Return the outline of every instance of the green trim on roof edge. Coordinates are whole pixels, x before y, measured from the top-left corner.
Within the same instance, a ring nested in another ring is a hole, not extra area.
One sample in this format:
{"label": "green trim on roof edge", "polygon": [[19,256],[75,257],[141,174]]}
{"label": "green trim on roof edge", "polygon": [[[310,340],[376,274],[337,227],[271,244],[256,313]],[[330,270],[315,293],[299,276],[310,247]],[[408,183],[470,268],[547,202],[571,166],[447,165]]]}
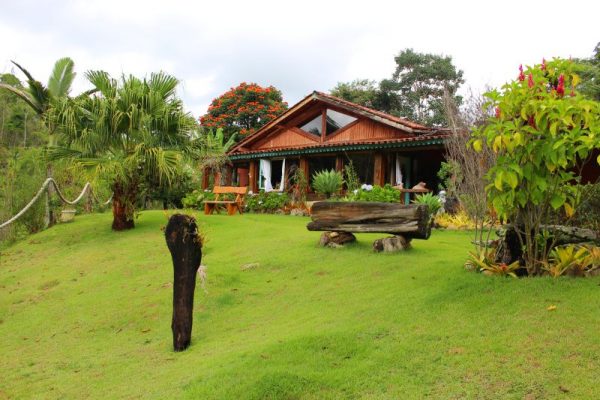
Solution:
{"label": "green trim on roof edge", "polygon": [[444,144],[444,139],[439,138],[437,139],[433,139],[421,141],[417,141],[394,143],[355,144],[341,146],[319,147],[295,150],[265,151],[264,152],[229,155],[231,161],[252,159],[268,157],[286,156],[305,155],[312,154],[329,153],[341,151],[355,151],[381,149],[387,149],[413,147],[429,145]]}

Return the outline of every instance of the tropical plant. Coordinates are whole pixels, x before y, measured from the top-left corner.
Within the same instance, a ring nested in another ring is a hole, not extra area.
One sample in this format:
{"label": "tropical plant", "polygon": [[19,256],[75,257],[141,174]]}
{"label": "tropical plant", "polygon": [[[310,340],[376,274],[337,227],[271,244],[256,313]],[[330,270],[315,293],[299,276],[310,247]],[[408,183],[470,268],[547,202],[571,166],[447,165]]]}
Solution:
{"label": "tropical plant", "polygon": [[227,152],[235,143],[236,134],[232,134],[226,141],[223,128],[218,128],[216,129],[199,129],[194,132],[192,141],[195,151],[194,156],[198,159],[200,169],[208,168],[213,169],[219,169],[228,161]]}
{"label": "tropical plant", "polygon": [[556,210],[563,208],[567,216],[572,216],[577,207],[580,193],[574,184],[578,178],[574,171],[579,163],[587,158],[594,148],[600,148],[598,133],[600,129],[600,103],[585,98],[576,92],[579,78],[573,71],[573,62],[557,59],[525,70],[521,67],[518,79],[504,86],[502,92],[492,91],[486,94],[496,111],[489,124],[475,131],[470,145],[477,151],[481,150],[485,142],[497,155],[497,160],[487,174],[488,183],[486,190],[493,208],[501,219],[510,221],[517,227],[516,231],[524,251],[524,259],[529,276],[540,274],[553,245],[552,241],[538,240],[544,227],[555,223]]}
{"label": "tropical plant", "polygon": [[342,187],[343,183],[343,179],[341,173],[334,170],[324,170],[318,172],[313,175],[313,181],[312,185],[315,192],[325,195],[326,198],[330,198],[334,194],[340,191]]}
{"label": "tropical plant", "polygon": [[475,229],[475,221],[469,217],[469,215],[463,210],[462,210],[455,214],[445,213],[440,213],[435,216],[434,220],[437,226],[442,228],[459,229]]}
{"label": "tropical plant", "polygon": [[247,211],[259,213],[272,213],[276,211],[281,210],[289,203],[290,199],[285,193],[273,192],[266,192],[262,191],[257,194],[246,197],[246,204],[245,206]]}
{"label": "tropical plant", "polygon": [[133,229],[136,204],[143,182],[166,182],[169,186],[189,147],[190,133],[195,124],[192,116],[184,111],[181,100],[177,98],[175,92],[178,82],[176,78],[162,72],[151,74],[149,79],[140,79],[133,76],[122,76],[120,80],[113,79],[105,71],[88,71],[86,77],[100,93],[96,96],[65,100],[57,107],[54,117],[63,127],[65,147],[55,148],[50,155],[56,158],[69,158],[78,165],[87,169],[94,179],[105,179],[111,182],[113,193],[113,230]]}
{"label": "tropical plant", "polygon": [[558,277],[568,273],[577,276],[583,276],[588,265],[588,261],[587,257],[589,253],[585,247],[579,247],[575,245],[569,245],[555,248],[551,251],[549,261],[544,263],[543,270],[553,277]]}
{"label": "tropical plant", "polygon": [[292,180],[293,184],[292,191],[293,201],[297,203],[302,203],[306,202],[307,195],[308,189],[308,181],[305,175],[303,170],[299,168],[296,168],[292,176]]}
{"label": "tropical plant", "polygon": [[422,204],[428,206],[429,213],[432,219],[433,219],[436,214],[441,210],[442,205],[438,196],[430,192],[426,193],[415,196],[417,197],[411,202],[414,204]]}
{"label": "tropical plant", "polygon": [[470,252],[469,259],[465,264],[465,268],[469,270],[476,270],[486,275],[510,276],[515,278],[517,277],[516,272],[520,267],[519,262],[517,261],[510,264],[500,263],[495,262],[496,254],[496,248],[482,248],[477,252]]}
{"label": "tropical plant", "polygon": [[214,129],[223,128],[225,136],[228,139],[235,134],[244,135],[249,135],[255,132],[260,127],[274,119],[287,109],[287,103],[283,102],[281,92],[273,86],[264,88],[254,83],[242,83],[212,101],[206,114],[200,118],[201,126]]}
{"label": "tropical plant", "polygon": [[358,176],[357,172],[352,161],[350,159],[349,163],[344,166],[344,177],[346,188],[348,192],[352,193],[360,188],[360,180]]}

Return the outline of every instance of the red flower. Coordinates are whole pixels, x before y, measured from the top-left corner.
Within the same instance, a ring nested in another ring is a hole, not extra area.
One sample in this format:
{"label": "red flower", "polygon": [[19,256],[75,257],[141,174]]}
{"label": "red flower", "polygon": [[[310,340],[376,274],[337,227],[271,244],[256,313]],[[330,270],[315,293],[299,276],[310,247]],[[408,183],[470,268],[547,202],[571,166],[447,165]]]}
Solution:
{"label": "red flower", "polygon": [[546,62],[545,58],[543,58],[541,66],[541,70],[544,71],[546,70]]}
{"label": "red flower", "polygon": [[501,111],[499,107],[496,107],[495,110],[495,116],[496,118],[500,118],[501,114]]}
{"label": "red flower", "polygon": [[520,70],[519,76],[518,78],[521,82],[525,80],[525,76],[523,72],[523,70],[522,63],[519,67],[519,72]]}
{"label": "red flower", "polygon": [[532,74],[530,73],[528,77],[528,84],[529,88],[535,87],[533,86],[535,85]]}
{"label": "red flower", "polygon": [[559,96],[563,96],[565,92],[564,85],[564,75],[562,74],[559,76],[558,85],[556,89],[557,93]]}

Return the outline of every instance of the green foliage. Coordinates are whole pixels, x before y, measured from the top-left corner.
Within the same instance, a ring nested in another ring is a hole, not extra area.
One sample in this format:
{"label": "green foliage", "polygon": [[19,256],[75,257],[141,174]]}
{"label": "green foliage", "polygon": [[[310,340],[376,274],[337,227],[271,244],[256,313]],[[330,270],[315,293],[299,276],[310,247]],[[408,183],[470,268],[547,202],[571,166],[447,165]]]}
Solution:
{"label": "green foliage", "polygon": [[579,227],[591,229],[600,232],[600,183],[583,185],[578,188],[581,194],[581,202],[577,208],[572,218],[569,222]]}
{"label": "green foliage", "polygon": [[308,181],[305,175],[303,170],[297,167],[293,175],[291,180],[293,184],[292,193],[292,199],[294,202],[298,202],[305,203],[307,194],[309,185],[308,186]]}
{"label": "green foliage", "polygon": [[358,79],[347,83],[340,82],[330,91],[331,95],[371,108],[378,108],[378,100],[379,94],[378,85],[376,81],[365,79]]}
{"label": "green foliage", "polygon": [[497,154],[496,164],[490,168],[487,177],[489,182],[486,191],[493,207],[501,218],[523,226],[520,235],[525,246],[525,260],[530,275],[539,274],[549,250],[545,244],[540,246],[537,238],[541,232],[541,225],[551,225],[552,211],[563,207],[567,216],[571,216],[578,205],[580,193],[577,186],[570,184],[578,179],[573,171],[579,161],[586,158],[594,148],[600,148],[600,142],[597,136],[600,129],[600,103],[584,98],[575,91],[580,78],[573,72],[574,64],[569,61],[557,59],[545,64],[532,67],[520,73],[519,79],[505,85],[502,92],[494,91],[487,93],[491,106],[496,107],[496,116],[490,119],[489,124],[473,132],[472,146],[477,152],[481,149],[484,142]]}
{"label": "green foliage", "polygon": [[579,65],[578,71],[581,77],[580,92],[584,95],[596,101],[600,101],[600,43],[598,43],[594,49],[594,53],[590,58],[575,60]]}
{"label": "green foliage", "polygon": [[438,196],[434,194],[430,192],[426,193],[415,196],[417,197],[411,203],[418,204],[423,204],[428,206],[429,213],[432,219],[433,219],[436,214],[441,210],[442,205]]}
{"label": "green foliage", "polygon": [[88,71],[86,76],[100,94],[96,96],[63,99],[53,110],[52,119],[61,125],[66,146],[52,148],[50,154],[55,159],[66,158],[89,171],[93,179],[110,181],[113,193],[114,229],[132,228],[136,206],[144,183],[148,188],[155,184],[170,187],[179,175],[186,155],[193,154],[190,144],[190,133],[195,126],[194,118],[184,111],[182,101],[176,97],[177,78],[161,72],[151,74],[149,79],[140,79],[133,76],[123,76],[119,82],[103,71]]}
{"label": "green foliage", "polygon": [[457,162],[452,160],[448,160],[441,163],[440,169],[437,174],[437,175],[441,182],[438,188],[446,191],[448,197],[453,197],[458,195],[457,183],[462,181],[463,179],[461,168]]}
{"label": "green foliage", "polygon": [[352,193],[356,190],[360,189],[361,186],[359,177],[352,161],[345,165],[344,170],[344,179],[346,186],[348,192]]}
{"label": "green foliage", "polygon": [[338,193],[341,189],[343,184],[343,179],[341,173],[334,170],[325,170],[317,172],[313,175],[313,182],[312,184],[313,188],[317,193],[325,195],[326,198],[330,198],[334,194]]}
{"label": "green foliage", "polygon": [[193,208],[202,209],[204,201],[214,200],[216,195],[209,190],[203,191],[198,190],[194,190],[188,193],[181,201],[184,208]]}
{"label": "green foliage", "polygon": [[258,194],[246,196],[245,207],[247,211],[258,213],[273,213],[278,210],[282,210],[290,200],[286,193],[260,191]]}
{"label": "green foliage", "polygon": [[236,135],[234,132],[226,141],[222,127],[216,129],[200,129],[195,132],[192,140],[192,144],[194,149],[194,156],[199,162],[199,169],[209,168],[212,169],[219,169],[228,161],[227,152],[235,143]]}
{"label": "green foliage", "polygon": [[376,185],[369,190],[361,188],[351,192],[350,190],[346,200],[351,201],[380,202],[396,203],[400,202],[401,196],[401,192],[394,188],[391,185],[387,184],[383,187]]}
{"label": "green foliage", "polygon": [[443,103],[444,90],[459,104],[461,103],[461,97],[456,95],[456,91],[464,81],[462,77],[463,73],[453,65],[451,57],[446,57],[439,55],[418,53],[411,49],[405,49],[395,57],[396,69],[391,78],[382,80],[378,85],[373,81],[361,79],[346,83],[339,83],[330,91],[333,95],[358,104],[403,117],[423,124],[439,126],[446,125]]}

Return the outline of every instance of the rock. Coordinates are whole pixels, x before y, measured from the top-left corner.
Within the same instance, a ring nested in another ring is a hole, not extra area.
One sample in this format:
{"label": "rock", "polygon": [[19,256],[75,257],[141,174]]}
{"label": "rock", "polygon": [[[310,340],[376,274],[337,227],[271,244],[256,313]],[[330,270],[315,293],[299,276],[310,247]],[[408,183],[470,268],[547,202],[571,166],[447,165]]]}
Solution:
{"label": "rock", "polygon": [[308,215],[306,211],[300,208],[295,208],[290,210],[290,215],[295,216],[304,216]]}
{"label": "rock", "polygon": [[356,241],[356,237],[352,233],[344,232],[323,232],[319,241],[319,245],[323,246],[334,247],[339,247],[347,243]]}
{"label": "rock", "polygon": [[375,240],[373,246],[374,251],[379,252],[394,252],[407,250],[411,248],[410,241],[411,240],[399,235],[389,237]]}

